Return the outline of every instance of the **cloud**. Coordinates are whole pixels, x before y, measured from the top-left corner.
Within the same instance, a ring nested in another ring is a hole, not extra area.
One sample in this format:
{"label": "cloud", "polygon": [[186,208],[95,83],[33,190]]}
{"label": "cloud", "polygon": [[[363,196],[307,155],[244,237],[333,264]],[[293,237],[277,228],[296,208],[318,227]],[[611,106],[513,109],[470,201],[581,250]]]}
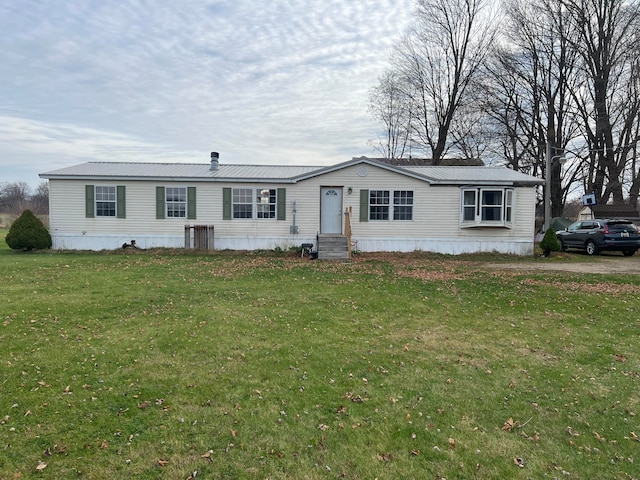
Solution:
{"label": "cloud", "polygon": [[67,165],[80,159],[151,160],[180,158],[187,162],[199,157],[206,163],[210,149],[221,151],[221,159],[239,163],[292,163],[329,164],[368,152],[367,140],[376,135],[376,126],[367,113],[368,91],[387,67],[388,53],[409,21],[413,0],[363,0],[359,2],[299,0],[184,0],[176,3],[157,0],[68,0],[64,2],[1,2],[0,7],[0,74],[5,81],[0,92],[0,160],[4,165],[12,158],[38,165],[45,151]]}

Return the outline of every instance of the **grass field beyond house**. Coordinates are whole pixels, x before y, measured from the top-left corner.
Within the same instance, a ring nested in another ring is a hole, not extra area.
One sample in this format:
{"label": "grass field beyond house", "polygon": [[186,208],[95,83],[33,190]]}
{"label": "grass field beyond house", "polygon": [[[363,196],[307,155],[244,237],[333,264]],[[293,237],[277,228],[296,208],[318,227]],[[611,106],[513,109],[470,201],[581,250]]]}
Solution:
{"label": "grass field beyond house", "polygon": [[640,338],[640,279],[636,277],[541,272],[507,271],[485,269],[483,257],[452,258],[430,255],[362,255],[349,265],[303,260],[293,255],[129,251],[106,253],[15,253],[1,243],[0,258],[3,286],[0,296],[0,479],[119,478],[154,479],[398,479],[402,478],[439,479],[631,479],[640,477]]}

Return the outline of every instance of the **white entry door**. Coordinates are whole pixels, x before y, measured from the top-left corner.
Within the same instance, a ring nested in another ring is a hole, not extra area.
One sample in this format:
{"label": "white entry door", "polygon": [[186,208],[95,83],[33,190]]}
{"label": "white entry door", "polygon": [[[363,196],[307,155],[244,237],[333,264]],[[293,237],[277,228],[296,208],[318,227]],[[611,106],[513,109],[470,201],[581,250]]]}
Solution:
{"label": "white entry door", "polygon": [[321,187],[321,210],[320,214],[321,218],[320,227],[320,233],[327,234],[342,234],[342,187]]}

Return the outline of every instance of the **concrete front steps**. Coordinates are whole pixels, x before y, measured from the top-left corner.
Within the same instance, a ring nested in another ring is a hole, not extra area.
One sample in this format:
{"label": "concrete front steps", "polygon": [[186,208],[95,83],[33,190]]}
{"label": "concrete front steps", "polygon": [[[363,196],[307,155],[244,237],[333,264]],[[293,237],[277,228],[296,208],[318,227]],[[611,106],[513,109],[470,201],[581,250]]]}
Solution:
{"label": "concrete front steps", "polygon": [[349,261],[348,248],[348,241],[346,236],[338,234],[320,234],[318,237],[318,246],[317,251],[319,260]]}

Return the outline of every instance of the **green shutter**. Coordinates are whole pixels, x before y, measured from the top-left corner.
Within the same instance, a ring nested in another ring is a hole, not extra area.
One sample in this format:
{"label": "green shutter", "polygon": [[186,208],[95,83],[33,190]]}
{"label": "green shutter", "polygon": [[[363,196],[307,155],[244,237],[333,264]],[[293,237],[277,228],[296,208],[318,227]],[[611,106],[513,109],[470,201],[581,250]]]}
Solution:
{"label": "green shutter", "polygon": [[196,219],[196,187],[187,187],[187,219]]}
{"label": "green shutter", "polygon": [[86,211],[86,218],[94,218],[95,214],[95,199],[94,194],[95,192],[94,185],[85,185],[85,189]]}
{"label": "green shutter", "polygon": [[369,190],[363,188],[360,192],[360,222],[367,222],[369,218]]}
{"label": "green shutter", "polygon": [[223,220],[231,220],[232,216],[231,213],[232,207],[231,209],[232,197],[232,189],[227,187],[223,189]]}
{"label": "green shutter", "polygon": [[165,188],[160,186],[156,187],[156,218],[161,219],[165,218]]}
{"label": "green shutter", "polygon": [[125,186],[117,186],[116,189],[117,194],[116,195],[116,214],[117,218],[126,218],[126,203]]}
{"label": "green shutter", "polygon": [[277,215],[277,220],[286,220],[286,188],[278,188],[277,191],[277,209],[276,207]]}

